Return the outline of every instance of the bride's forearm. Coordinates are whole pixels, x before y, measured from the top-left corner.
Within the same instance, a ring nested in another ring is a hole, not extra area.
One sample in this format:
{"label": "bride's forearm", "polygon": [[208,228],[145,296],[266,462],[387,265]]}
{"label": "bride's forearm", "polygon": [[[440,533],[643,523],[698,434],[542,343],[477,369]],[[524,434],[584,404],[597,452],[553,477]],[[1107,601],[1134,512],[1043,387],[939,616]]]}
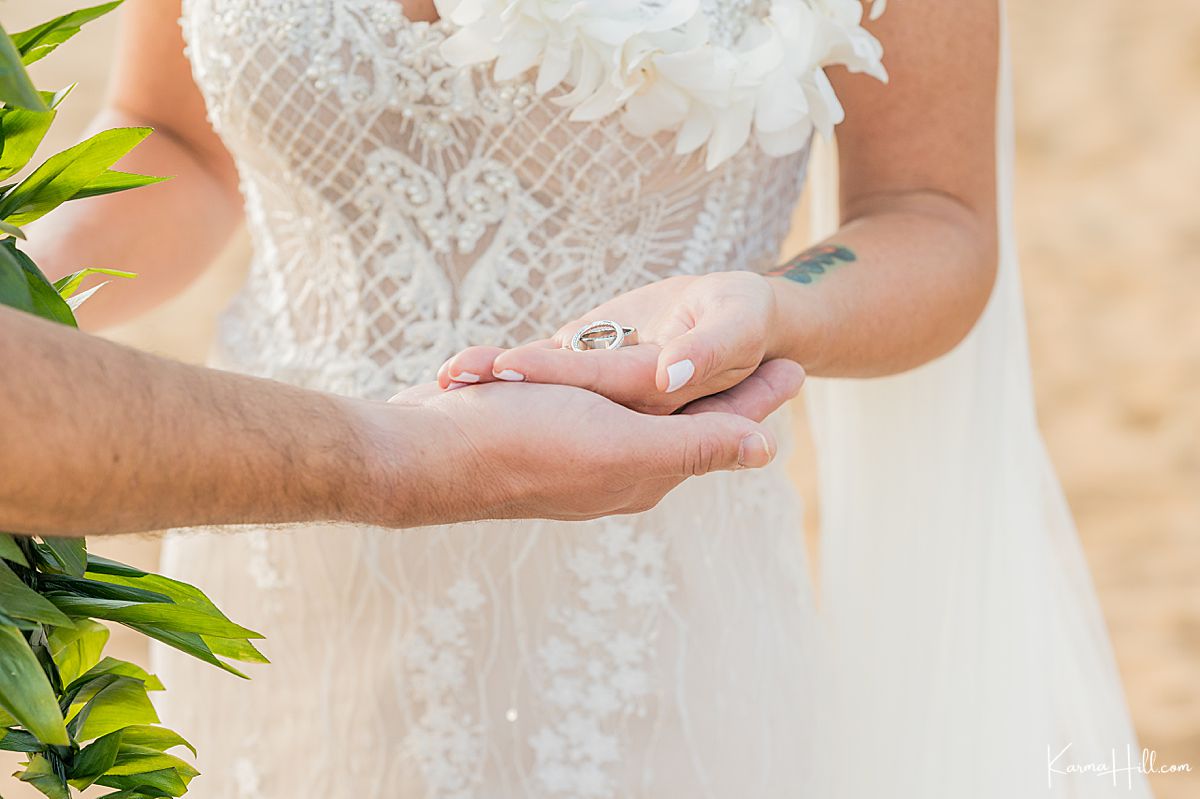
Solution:
{"label": "bride's forearm", "polygon": [[[128,319],[174,296],[196,278],[222,249],[239,223],[242,209],[233,180],[214,171],[213,165],[162,126],[118,165],[124,171],[172,177],[168,181],[140,189],[64,205],[53,214],[28,226],[28,252],[52,280],[86,267],[110,267],[138,273],[138,279],[121,284],[121,291],[100,292],[79,310],[80,325],[88,329],[99,329]],[[93,122],[93,129],[153,125],[156,121],[110,108]]]}
{"label": "bride's forearm", "polygon": [[771,273],[779,313],[767,356],[796,359],[812,375],[866,377],[897,373],[922,364],[952,349],[971,329],[986,304],[994,279],[997,258],[994,218],[990,209],[974,211],[946,196],[930,193],[888,198],[864,209],[829,239],[795,257]]}

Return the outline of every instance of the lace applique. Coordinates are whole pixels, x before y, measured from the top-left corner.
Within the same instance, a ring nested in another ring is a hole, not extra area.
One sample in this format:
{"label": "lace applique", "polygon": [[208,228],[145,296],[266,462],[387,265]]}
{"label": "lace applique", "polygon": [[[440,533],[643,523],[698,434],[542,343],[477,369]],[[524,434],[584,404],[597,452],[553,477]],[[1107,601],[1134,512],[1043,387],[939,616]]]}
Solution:
{"label": "lace applique", "polygon": [[379,149],[367,158],[368,189],[360,194],[357,202],[367,211],[389,205],[416,221],[432,250],[441,253],[450,252],[452,246],[461,255],[472,253],[489,227],[500,222],[506,214],[510,197],[520,185],[511,168],[495,161],[479,160],[470,162],[464,170],[457,172],[445,183],[432,173],[393,150]]}
{"label": "lace applique", "polygon": [[276,566],[270,555],[271,547],[270,536],[275,534],[258,529],[245,533],[249,556],[246,562],[246,568],[257,587],[264,590],[277,590],[285,587],[287,582]]}
{"label": "lace applique", "polygon": [[471,653],[467,638],[467,619],[475,616],[487,602],[477,583],[467,578],[461,578],[445,592],[443,603],[426,607],[420,616],[416,627],[406,638],[401,648],[408,688],[421,711],[403,741],[405,753],[419,765],[431,795],[446,799],[469,799],[480,780],[479,771],[484,749],[482,723],[464,708],[460,694],[467,685],[466,666]]}
{"label": "lace applique", "polygon": [[545,674],[546,696],[557,721],[542,726],[529,740],[535,755],[535,773],[540,784],[550,796],[605,798],[615,795],[615,784],[605,768],[621,759],[620,745],[612,730],[620,716],[645,714],[644,700],[651,690],[648,667],[653,658],[656,614],[666,605],[671,588],[666,571],[666,544],[660,537],[644,532],[635,535],[633,525],[621,521],[608,522],[595,547],[579,547],[565,561],[577,582],[577,604],[556,608],[551,614],[559,633],[544,640],[537,654]]}

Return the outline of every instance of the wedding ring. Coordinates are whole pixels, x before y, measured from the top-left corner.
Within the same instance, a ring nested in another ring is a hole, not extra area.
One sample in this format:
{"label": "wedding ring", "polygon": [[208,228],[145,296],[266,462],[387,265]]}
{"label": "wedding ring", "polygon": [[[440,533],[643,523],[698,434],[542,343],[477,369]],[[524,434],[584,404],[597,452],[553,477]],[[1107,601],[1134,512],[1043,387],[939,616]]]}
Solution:
{"label": "wedding ring", "polygon": [[584,326],[574,335],[569,345],[570,350],[581,352],[588,350],[614,350],[623,346],[634,345],[638,344],[638,332],[636,328],[623,326],[615,322],[607,320],[592,321]]}

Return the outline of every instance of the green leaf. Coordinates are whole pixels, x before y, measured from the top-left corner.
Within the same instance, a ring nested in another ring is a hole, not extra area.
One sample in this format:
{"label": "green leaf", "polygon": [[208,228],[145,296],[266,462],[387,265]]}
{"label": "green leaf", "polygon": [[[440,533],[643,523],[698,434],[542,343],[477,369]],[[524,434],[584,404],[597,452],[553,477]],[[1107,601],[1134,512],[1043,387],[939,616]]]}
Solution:
{"label": "green leaf", "polygon": [[[134,678],[114,675],[104,675],[93,682],[101,686],[78,710],[68,723],[68,728],[79,742],[92,740],[132,725],[156,724],[159,720],[147,694],[147,688],[142,681]],[[92,686],[86,686],[80,697],[87,696]],[[79,703],[78,698],[72,708]]]}
{"label": "green leaf", "polygon": [[123,0],[118,0],[100,5],[71,12],[30,29],[13,35],[12,40],[26,65],[34,63],[52,52],[60,45],[78,33],[83,25],[108,13],[120,5]]}
{"label": "green leaf", "polygon": [[205,643],[215,655],[229,658],[237,661],[264,664],[270,664],[269,659],[258,650],[255,646],[245,639],[217,638],[206,636],[201,636]]}
{"label": "green leaf", "polygon": [[3,626],[0,630],[0,708],[44,743],[67,746],[70,742],[54,692],[45,673],[21,632],[13,627]]}
{"label": "green leaf", "polygon": [[228,635],[219,632],[204,630],[193,630],[202,634],[230,638],[245,638],[262,639],[263,635],[235,624],[199,589],[189,584],[160,575],[143,572],[137,577],[109,573],[95,570],[89,561],[89,577],[104,582],[148,590],[168,597],[179,606],[227,624]]}
{"label": "green leaf", "polygon": [[80,752],[68,776],[73,787],[83,790],[103,776],[124,776],[171,769],[188,782],[199,773],[194,767],[177,757],[164,753],[165,749],[180,745],[191,747],[176,733],[164,728],[145,725],[135,725],[114,732],[100,738]]}
{"label": "green leaf", "polygon": [[136,624],[128,624],[129,627],[145,635],[161,642],[243,679],[249,679],[244,673],[216,657],[202,637],[193,633],[183,633],[150,625]]}
{"label": "green leaf", "polygon": [[63,775],[56,772],[45,755],[39,755],[32,756],[29,767],[20,775],[20,780],[28,783],[51,799],[70,799],[70,790]]}
{"label": "green leaf", "polygon": [[30,312],[42,318],[68,325],[73,327],[77,326],[72,311],[66,303],[57,293],[41,271],[26,254],[17,248],[15,239],[7,238],[0,241],[0,250],[4,251],[4,257],[14,261],[22,268],[31,300]]}
{"label": "green leaf", "polygon": [[93,574],[103,574],[121,577],[134,578],[146,576],[148,572],[104,557],[89,553],[87,563],[87,571]]}
{"label": "green leaf", "polygon": [[[227,617],[198,589],[193,586],[161,576],[142,572],[138,578],[120,574],[88,573],[95,579],[130,586],[142,587],[168,596],[176,603],[221,620],[229,621]],[[263,638],[259,633],[251,633],[243,637],[218,636],[202,632],[202,641],[207,651],[213,654],[244,662],[269,663],[267,658],[245,638]],[[95,568],[89,560],[89,570]]]}
{"label": "green leaf", "polygon": [[75,89],[73,84],[58,92],[39,92],[49,111],[33,111],[11,106],[0,109],[0,180],[6,180],[26,166],[43,140],[56,116],[56,107]]}
{"label": "green leaf", "polygon": [[71,695],[78,692],[89,683],[105,675],[124,676],[139,680],[144,683],[147,691],[159,691],[164,690],[164,686],[159,679],[135,664],[125,661],[110,657],[104,659],[69,684],[64,694]]}
{"label": "green leaf", "polygon": [[8,617],[70,628],[74,626],[73,622],[62,613],[58,608],[36,591],[29,587],[4,561],[0,559],[0,611]]}
{"label": "green leaf", "polygon": [[46,597],[68,616],[101,618],[126,624],[151,624],[165,629],[213,636],[223,638],[261,638],[259,634],[224,619],[171,603],[145,603],[75,596],[53,593]]}
{"label": "green leaf", "polygon": [[10,729],[6,730],[0,729],[0,750],[28,753],[35,753],[40,752],[46,747],[36,737],[26,731],[17,729]]}
{"label": "green leaf", "polygon": [[157,797],[167,796],[172,797],[182,796],[187,790],[187,780],[172,768],[132,775],[120,775],[106,776],[99,779],[96,784],[142,793],[148,796]]}
{"label": "green leaf", "polygon": [[[41,629],[41,624],[39,623],[24,619],[11,617],[0,611],[0,625],[15,627],[23,631],[28,632],[36,631]],[[0,726],[6,726],[5,721],[0,721]]]}
{"label": "green leaf", "polygon": [[61,567],[64,573],[76,577],[82,577],[86,569],[87,555],[85,538],[59,538],[42,536],[42,542],[50,551]]}
{"label": "green leaf", "polygon": [[167,181],[170,177],[151,176],[114,170],[108,170],[89,183],[69,198],[72,201],[130,190]]}
{"label": "green leaf", "polygon": [[147,590],[95,580],[65,576],[46,576],[42,578],[41,587],[45,593],[57,592],[84,597],[148,603],[172,603],[171,599],[165,595]]}
{"label": "green leaf", "polygon": [[64,299],[72,297],[86,278],[96,275],[102,275],[129,279],[137,277],[135,273],[103,268],[87,268],[74,273],[54,282],[53,286]]}
{"label": "green leaf", "polygon": [[25,166],[32,157],[49,129],[55,117],[54,110],[37,112],[15,107],[8,107],[0,110],[0,132],[3,136],[3,150],[0,154],[0,180],[7,179]]}
{"label": "green leaf", "polygon": [[173,770],[187,781],[200,774],[195,768],[179,757],[150,748],[131,744],[123,740],[116,762],[107,772],[113,776],[133,775],[169,769]]}
{"label": "green leaf", "polygon": [[39,218],[84,190],[151,133],[151,128],[118,128],[102,132],[50,158],[26,178],[6,193],[0,203],[0,217],[15,225],[22,225]]}
{"label": "green leaf", "polygon": [[12,534],[0,533],[0,557],[14,563],[28,567],[29,565],[28,561]]}
{"label": "green leaf", "polygon": [[23,240],[27,238],[23,230],[16,226],[0,220],[0,233],[6,234],[15,238]]}
{"label": "green leaf", "polygon": [[74,628],[56,627],[48,634],[48,645],[53,659],[59,671],[63,683],[69,685],[98,664],[110,635],[109,629],[101,623],[88,619],[77,620]]}
{"label": "green leaf", "polygon": [[122,742],[122,731],[117,731],[101,737],[83,748],[76,757],[68,773],[69,784],[78,790],[84,790],[107,772],[115,764]]}
{"label": "green leaf", "polygon": [[132,744],[147,747],[161,752],[182,745],[196,755],[196,749],[178,733],[164,727],[144,725],[133,725],[122,730],[122,741],[127,744]]}
{"label": "green leaf", "polygon": [[33,313],[33,301],[29,286],[29,282],[21,263],[10,248],[0,245],[0,305],[11,307],[24,312]]}
{"label": "green leaf", "polygon": [[48,110],[42,95],[37,91],[25,69],[21,53],[2,27],[0,27],[0,101],[7,105],[21,107],[32,111],[43,112]]}

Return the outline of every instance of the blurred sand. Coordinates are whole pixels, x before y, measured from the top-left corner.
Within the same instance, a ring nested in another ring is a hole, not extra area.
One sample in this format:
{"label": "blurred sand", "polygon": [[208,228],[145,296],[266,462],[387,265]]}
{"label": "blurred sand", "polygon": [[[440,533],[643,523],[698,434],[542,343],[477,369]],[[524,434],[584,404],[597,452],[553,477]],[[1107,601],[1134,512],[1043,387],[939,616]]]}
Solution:
{"label": "blurred sand", "polygon": [[[1152,4],[1094,0],[1084,7],[1066,0],[1014,0],[1010,5],[1018,116],[1018,222],[1041,416],[1045,434],[1072,503],[1110,627],[1142,745],[1157,750],[1160,763],[1192,763],[1192,775],[1162,775],[1152,780],[1159,799],[1200,796],[1200,453],[1200,226],[1196,190],[1200,183],[1200,5],[1191,0],[1159,0]],[[222,262],[177,301],[111,334],[114,338],[190,361],[204,359],[214,315],[238,284],[246,246],[240,240]],[[94,25],[59,55],[39,64],[36,74],[47,88],[81,80],[47,146],[56,150],[74,143],[101,97],[115,25],[107,19]],[[5,26],[12,31],[83,3],[79,0],[10,0],[2,9]],[[147,538],[123,538],[95,547],[113,556],[153,567],[157,545]],[[121,635],[118,654],[145,662],[140,643]],[[3,793],[13,799],[28,796],[4,782]]]}

